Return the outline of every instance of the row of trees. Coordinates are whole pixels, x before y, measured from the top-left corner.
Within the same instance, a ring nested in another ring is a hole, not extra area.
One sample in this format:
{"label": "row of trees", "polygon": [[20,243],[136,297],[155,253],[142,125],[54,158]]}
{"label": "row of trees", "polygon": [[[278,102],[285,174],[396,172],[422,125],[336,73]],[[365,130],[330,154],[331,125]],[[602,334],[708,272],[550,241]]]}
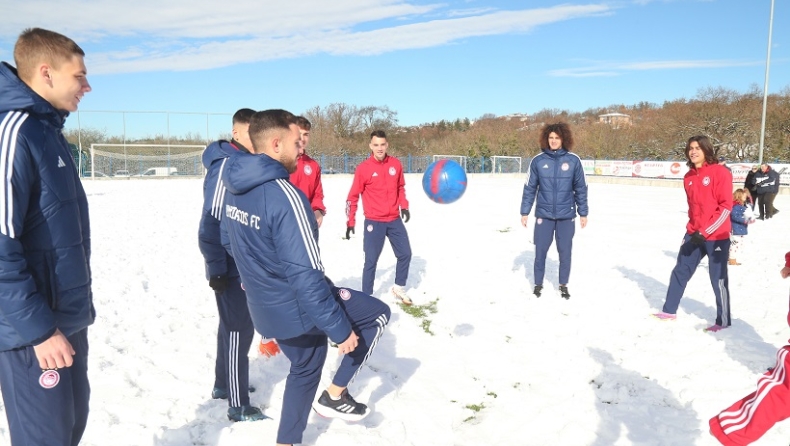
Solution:
{"label": "row of trees", "polygon": [[[580,113],[554,109],[544,109],[530,116],[520,115],[502,117],[486,114],[473,122],[468,119],[445,120],[406,128],[398,124],[397,112],[386,106],[359,106],[337,103],[322,107],[316,106],[303,113],[312,122],[310,153],[329,155],[349,155],[366,154],[370,131],[381,129],[387,132],[392,154],[429,155],[433,154],[464,155],[472,157],[509,156],[531,156],[537,152],[540,129],[544,123],[563,121],[571,124],[576,142],[575,152],[584,158],[603,159],[682,159],[686,140],[693,135],[705,134],[711,138],[720,153],[733,160],[755,161],[758,155],[762,110],[762,93],[756,85],[745,93],[723,88],[711,88],[700,91],[695,98],[668,101],[660,105],[645,102],[630,106],[620,105],[590,109]],[[790,86],[778,94],[770,95],[767,104],[764,159],[790,161]],[[89,147],[91,142],[118,143],[123,138],[106,134],[98,129],[82,129],[81,139],[83,147]],[[630,115],[631,124],[613,126],[599,122],[599,115],[613,112]],[[196,133],[170,139],[171,144],[203,144],[205,138]],[[166,143],[166,138],[160,134],[132,142],[158,144]],[[77,142],[76,130],[70,130],[66,135],[70,142]]]}

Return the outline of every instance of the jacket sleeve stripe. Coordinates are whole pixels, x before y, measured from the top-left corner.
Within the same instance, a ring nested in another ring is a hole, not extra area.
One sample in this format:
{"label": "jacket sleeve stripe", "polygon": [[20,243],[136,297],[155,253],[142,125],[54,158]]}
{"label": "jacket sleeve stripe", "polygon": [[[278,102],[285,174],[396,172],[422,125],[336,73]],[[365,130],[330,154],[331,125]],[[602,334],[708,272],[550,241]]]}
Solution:
{"label": "jacket sleeve stripe", "polygon": [[222,209],[224,202],[225,193],[226,189],[222,180],[222,175],[227,158],[225,158],[222,163],[219,170],[217,177],[217,182],[214,193],[212,205],[211,214],[216,219],[221,221]]}
{"label": "jacket sleeve stripe", "polygon": [[771,374],[762,376],[758,381],[758,389],[752,398],[747,401],[737,410],[729,412],[722,412],[718,417],[724,433],[728,435],[747,426],[751,421],[758,407],[773,388],[783,385],[787,371],[785,367],[785,358],[787,355],[787,349],[780,349],[777,355],[777,366]]}
{"label": "jacket sleeve stripe", "polygon": [[30,114],[23,112],[15,111],[7,114],[0,126],[0,171],[3,177],[0,181],[0,196],[3,202],[0,206],[0,233],[13,238],[15,237],[15,232],[13,224],[13,211],[14,207],[13,196],[13,187],[12,183],[13,175],[13,166],[15,151],[17,144],[17,137],[19,129]]}
{"label": "jacket sleeve stripe", "polygon": [[284,192],[294,211],[297,220],[297,224],[305,246],[310,261],[313,268],[322,271],[324,271],[321,261],[317,244],[311,233],[309,222],[304,206],[301,205],[301,201],[297,191],[289,181],[282,179],[276,179],[277,182]]}
{"label": "jacket sleeve stripe", "polygon": [[713,234],[723,223],[729,219],[730,211],[726,209],[723,209],[721,214],[717,220],[710,226],[704,231],[709,235]]}

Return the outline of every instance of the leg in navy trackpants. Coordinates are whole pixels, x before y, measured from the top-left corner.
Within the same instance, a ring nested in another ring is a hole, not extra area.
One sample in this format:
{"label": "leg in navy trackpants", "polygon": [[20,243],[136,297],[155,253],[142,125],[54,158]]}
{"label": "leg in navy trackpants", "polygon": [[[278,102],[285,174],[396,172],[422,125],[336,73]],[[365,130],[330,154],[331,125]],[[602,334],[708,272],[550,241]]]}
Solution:
{"label": "leg in navy trackpants", "polygon": [[533,270],[535,285],[542,285],[545,274],[545,266],[548,250],[556,237],[560,262],[559,273],[559,284],[564,285],[568,284],[571,267],[572,241],[575,234],[575,219],[552,220],[552,219],[537,218],[535,224],[534,232],[535,254],[535,258]]}
{"label": "leg in navy trackpants", "polygon": [[250,315],[245,293],[241,287],[240,277],[229,277],[226,289],[221,293],[215,293],[220,319],[218,331],[218,343],[217,358],[215,368],[215,387],[228,390],[228,403],[230,407],[240,407],[249,404],[249,360],[248,355],[254,334],[254,328]]}
{"label": "leg in navy trackpants", "polygon": [[683,243],[680,248],[676,264],[671,274],[665,302],[662,312],[672,314],[676,314],[687,284],[695,272],[702,258],[707,255],[709,259],[709,273],[710,279],[716,299],[717,309],[716,324],[725,327],[731,326],[730,309],[730,299],[728,285],[728,263],[730,240],[707,241],[702,245],[696,245],[690,242],[690,235],[686,234],[683,239]]}
{"label": "leg in navy trackpants", "polygon": [[76,353],[73,357],[73,366],[43,373],[32,346],[0,352],[0,383],[10,432],[11,444],[19,445],[77,446],[85,430],[89,410],[90,388],[87,373],[88,340],[87,328],[67,337]]}
{"label": "leg in navy trackpants", "polygon": [[[327,336],[316,328],[296,338],[278,339],[281,350],[292,364],[287,378],[277,438],[277,444],[296,444],[301,443],[304,430],[307,424],[310,409],[320,382],[321,373],[327,354]],[[353,290],[333,288],[336,301],[344,308],[354,331],[359,337],[359,344],[353,352],[343,358],[332,382],[345,388],[368,357],[377,343],[390,317],[390,309],[386,304],[369,295]]]}
{"label": "leg in navy trackpants", "polygon": [[408,236],[404,223],[397,218],[390,222],[381,222],[365,219],[364,226],[363,248],[365,256],[362,283],[362,292],[372,295],[377,264],[384,245],[385,237],[389,240],[397,260],[396,267],[395,284],[402,286],[406,285],[412,253]]}

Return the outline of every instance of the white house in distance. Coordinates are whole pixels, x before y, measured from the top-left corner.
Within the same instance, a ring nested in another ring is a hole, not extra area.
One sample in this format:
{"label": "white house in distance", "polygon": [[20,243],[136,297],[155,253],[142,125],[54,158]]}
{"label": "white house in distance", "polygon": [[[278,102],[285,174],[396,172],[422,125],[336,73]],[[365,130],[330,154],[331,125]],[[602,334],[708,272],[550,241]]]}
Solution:
{"label": "white house in distance", "polygon": [[631,120],[630,115],[615,112],[613,113],[608,113],[599,115],[599,123],[604,123],[612,126],[616,128],[622,126],[631,125]]}

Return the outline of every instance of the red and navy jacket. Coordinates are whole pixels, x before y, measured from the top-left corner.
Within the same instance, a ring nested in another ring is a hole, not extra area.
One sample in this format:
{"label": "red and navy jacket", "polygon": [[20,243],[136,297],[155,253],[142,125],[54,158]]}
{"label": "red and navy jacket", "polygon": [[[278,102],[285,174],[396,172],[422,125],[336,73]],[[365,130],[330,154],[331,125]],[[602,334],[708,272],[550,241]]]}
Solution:
{"label": "red and navy jacket", "polygon": [[356,168],[353,182],[347,200],[346,212],[348,217],[347,226],[352,228],[355,224],[355,217],[360,193],[362,197],[365,218],[374,221],[389,222],[399,218],[399,209],[408,209],[409,205],[405,192],[405,182],[402,165],[398,159],[388,155],[381,161],[376,160],[372,155]]}
{"label": "red and navy jacket", "polygon": [[320,165],[305,153],[298,158],[296,170],[290,174],[290,182],[306,195],[313,211],[319,210],[326,215],[326,209],[323,202],[324,195],[321,180],[321,172]]}
{"label": "red and navy jacket", "polygon": [[731,229],[730,214],[732,210],[732,175],[729,170],[718,164],[705,164],[701,168],[692,167],[684,177],[684,186],[687,196],[689,221],[687,225],[687,233],[692,234],[698,231],[708,240],[724,240],[729,238]]}

